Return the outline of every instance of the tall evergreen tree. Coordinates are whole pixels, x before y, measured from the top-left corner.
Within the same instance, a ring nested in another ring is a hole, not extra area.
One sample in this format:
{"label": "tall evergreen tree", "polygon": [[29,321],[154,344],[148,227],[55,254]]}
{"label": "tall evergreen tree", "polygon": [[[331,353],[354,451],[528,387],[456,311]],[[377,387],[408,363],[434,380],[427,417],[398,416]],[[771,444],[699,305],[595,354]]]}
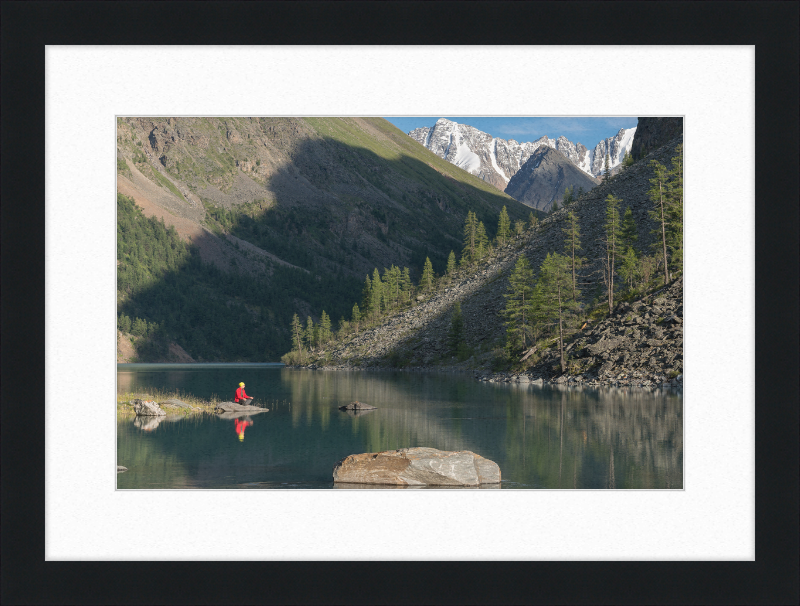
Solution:
{"label": "tall evergreen tree", "polygon": [[577,254],[582,250],[580,229],[578,217],[574,210],[570,210],[567,215],[566,227],[562,229],[566,237],[564,243],[566,255],[570,260],[570,265],[572,277],[572,294],[573,298],[577,299],[579,295],[577,288],[577,270],[582,266],[585,259]]}
{"label": "tall evergreen tree", "polygon": [[517,237],[521,236],[524,233],[525,229],[525,222],[521,220],[517,220],[515,223],[514,228],[514,232]]}
{"label": "tall evergreen tree", "polygon": [[414,287],[413,283],[410,276],[410,272],[408,267],[404,267],[403,269],[401,281],[401,296],[404,303],[410,302],[413,295]]}
{"label": "tall evergreen tree", "polygon": [[475,259],[476,248],[477,242],[476,242],[478,226],[478,221],[474,211],[468,211],[467,217],[465,221],[464,232],[464,248],[462,254],[462,260],[467,258],[467,263],[472,263]]}
{"label": "tall evergreen tree", "polygon": [[538,217],[534,215],[532,211],[529,214],[529,227],[533,230],[535,230],[538,226]]}
{"label": "tall evergreen tree", "polygon": [[509,347],[512,351],[520,347],[524,350],[527,346],[528,341],[527,337],[530,332],[531,312],[531,296],[533,285],[533,272],[525,255],[520,255],[509,278],[509,291],[505,294],[506,304],[502,313],[506,317],[507,335],[509,342]]}
{"label": "tall evergreen tree", "polygon": [[623,251],[633,247],[638,238],[637,227],[630,207],[627,207],[623,217],[620,229],[620,244]]}
{"label": "tall evergreen tree", "polygon": [[565,257],[556,253],[548,254],[541,267],[539,281],[541,288],[540,314],[543,319],[558,323],[558,337],[561,372],[566,372],[566,363],[564,353],[564,346],[565,324],[578,310],[578,303],[572,296],[572,281],[569,269],[569,260]]}
{"label": "tall evergreen tree", "polygon": [[305,328],[304,337],[305,341],[309,350],[313,350],[316,341],[315,336],[315,327],[312,319],[309,315],[307,318],[306,330]]}
{"label": "tall evergreen tree", "polygon": [[302,325],[296,313],[295,313],[292,319],[291,329],[292,335],[292,341],[293,349],[297,350],[299,355],[300,363],[303,364],[303,354],[302,350],[304,335]]}
{"label": "tall evergreen tree", "polygon": [[476,247],[475,260],[481,260],[488,254],[489,240],[483,223],[482,221],[478,223],[476,238]]}
{"label": "tall evergreen tree", "polygon": [[510,235],[510,219],[505,205],[503,206],[499,216],[497,235],[497,241],[502,246],[506,244]]}
{"label": "tall evergreen tree", "polygon": [[629,289],[631,289],[636,278],[637,277],[639,264],[636,254],[633,248],[628,246],[622,258],[622,262],[618,272],[626,283]]}
{"label": "tall evergreen tree", "polygon": [[432,265],[429,257],[426,257],[422,276],[420,280],[420,288],[423,292],[428,293],[433,289],[434,283],[434,275]]}
{"label": "tall evergreen tree", "polygon": [[611,177],[610,158],[608,151],[605,156],[604,167],[604,182],[608,182]]}
{"label": "tall evergreen tree", "polygon": [[552,214],[558,211],[559,209],[558,201],[554,199],[552,203],[551,207],[548,214]]}
{"label": "tall evergreen tree", "polygon": [[365,280],[365,284],[362,290],[362,301],[361,308],[363,312],[365,319],[371,315],[372,293],[372,283],[368,274]]}
{"label": "tall evergreen tree", "polygon": [[357,335],[359,331],[359,326],[361,319],[361,313],[359,307],[357,303],[355,303],[351,313],[351,317],[352,323],[355,329]]}
{"label": "tall evergreen tree", "polygon": [[648,195],[654,204],[655,208],[649,212],[650,217],[658,224],[658,228],[654,232],[658,234],[659,239],[655,246],[659,246],[663,255],[664,277],[664,284],[668,283],[670,278],[667,251],[667,228],[669,217],[669,192],[667,187],[668,173],[665,166],[655,160],[651,160],[650,164],[653,170],[654,177],[650,179],[651,187],[648,191]]}
{"label": "tall evergreen tree", "polygon": [[667,243],[671,253],[673,267],[681,270],[683,261],[683,167],[682,144],[676,147],[676,154],[671,161],[672,166],[669,172],[669,192],[670,202],[668,216]]}
{"label": "tall evergreen tree", "polygon": [[324,346],[329,340],[331,336],[331,322],[330,318],[327,313],[323,310],[321,314],[319,329],[319,341],[321,346]]}
{"label": "tall evergreen tree", "polygon": [[603,264],[604,268],[604,281],[606,285],[609,310],[609,314],[613,311],[614,299],[614,279],[617,261],[617,257],[621,251],[619,249],[620,227],[619,206],[622,200],[616,198],[613,194],[609,194],[606,199],[607,203],[605,225],[605,237],[604,241],[605,247],[606,257]]}
{"label": "tall evergreen tree", "polygon": [[447,261],[446,272],[449,279],[452,279],[454,273],[456,269],[456,261],[454,252],[451,250]]}
{"label": "tall evergreen tree", "polygon": [[384,286],[381,280],[379,272],[377,268],[375,268],[373,273],[372,282],[372,287],[370,295],[370,315],[373,320],[377,319],[382,314],[382,304],[384,297]]}
{"label": "tall evergreen tree", "polygon": [[574,185],[571,187],[567,187],[564,192],[562,203],[565,208],[571,204],[575,199],[573,193],[574,189]]}

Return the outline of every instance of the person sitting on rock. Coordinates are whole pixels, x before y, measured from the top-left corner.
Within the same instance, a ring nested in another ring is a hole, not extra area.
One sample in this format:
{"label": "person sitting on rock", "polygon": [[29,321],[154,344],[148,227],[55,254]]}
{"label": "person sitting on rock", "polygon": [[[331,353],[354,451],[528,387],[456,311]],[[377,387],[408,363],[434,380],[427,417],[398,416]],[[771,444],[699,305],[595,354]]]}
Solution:
{"label": "person sitting on rock", "polygon": [[245,391],[245,383],[239,382],[239,387],[236,391],[234,402],[239,404],[246,405],[250,405],[253,399],[253,398],[247,395]]}

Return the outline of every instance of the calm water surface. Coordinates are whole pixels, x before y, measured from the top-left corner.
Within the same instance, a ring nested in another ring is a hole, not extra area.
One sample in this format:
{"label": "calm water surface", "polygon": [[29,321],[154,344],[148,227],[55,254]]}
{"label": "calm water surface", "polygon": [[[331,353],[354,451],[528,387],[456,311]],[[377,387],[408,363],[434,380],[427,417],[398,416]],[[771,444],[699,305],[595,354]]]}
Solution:
{"label": "calm water surface", "polygon": [[[496,462],[502,471],[502,488],[586,489],[590,488],[683,489],[683,446],[682,393],[673,391],[650,391],[634,388],[559,388],[520,384],[488,384],[475,381],[470,375],[429,373],[289,370],[279,365],[172,365],[118,364],[118,393],[145,392],[151,389],[176,390],[209,400],[214,394],[231,401],[239,381],[245,382],[248,394],[255,397],[254,405],[267,406],[270,411],[240,418],[220,418],[215,415],[169,416],[165,419],[117,417],[117,462],[130,470],[116,475],[119,489],[171,488],[334,488],[331,471],[336,462],[350,454],[426,445],[443,450],[470,450]],[[353,417],[337,407],[358,400],[379,408]]]}

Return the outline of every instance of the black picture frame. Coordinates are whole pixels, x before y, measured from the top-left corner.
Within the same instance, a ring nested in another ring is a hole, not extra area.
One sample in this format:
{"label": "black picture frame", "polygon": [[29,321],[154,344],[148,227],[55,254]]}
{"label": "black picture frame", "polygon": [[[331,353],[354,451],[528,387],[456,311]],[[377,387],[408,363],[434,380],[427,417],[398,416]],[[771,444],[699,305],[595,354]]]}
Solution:
{"label": "black picture frame", "polygon": [[[798,553],[798,260],[798,77],[800,4],[793,2],[462,2],[409,3],[333,2],[257,3],[241,2],[6,2],[2,3],[2,433],[2,586],[3,604],[388,603],[576,603],[796,604],[800,595]],[[56,44],[450,44],[429,24],[444,20],[468,44],[531,44],[756,45],[756,559],[749,562],[45,562],[44,408],[45,270],[44,243],[44,46]]]}

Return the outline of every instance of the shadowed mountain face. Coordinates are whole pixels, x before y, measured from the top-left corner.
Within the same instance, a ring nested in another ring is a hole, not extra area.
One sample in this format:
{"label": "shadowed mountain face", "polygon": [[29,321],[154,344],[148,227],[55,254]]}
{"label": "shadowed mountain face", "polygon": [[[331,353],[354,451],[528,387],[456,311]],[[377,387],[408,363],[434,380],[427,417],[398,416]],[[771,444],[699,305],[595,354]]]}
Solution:
{"label": "shadowed mountain face", "polygon": [[[192,261],[161,274],[145,263],[151,256],[148,241],[159,231],[149,227],[136,235],[118,255],[118,264],[150,267],[147,279],[134,278],[120,293],[120,311],[155,324],[197,360],[269,360],[290,348],[288,326],[293,313],[319,321],[323,306],[335,321],[359,300],[365,275],[392,265],[409,268],[413,280],[418,281],[426,257],[430,257],[435,271],[442,274],[450,250],[461,251],[464,219],[471,209],[494,236],[501,207],[506,206],[512,221],[527,218],[529,209],[486,183],[430,153],[385,120],[369,118],[119,118],[117,136],[118,191],[133,199],[146,216],[163,220],[192,249]],[[192,322],[169,302],[177,294],[175,284],[198,283],[180,278],[183,271],[205,278],[185,302],[197,308]],[[233,335],[205,334],[227,310],[234,310],[258,329]],[[265,352],[263,335],[272,334]],[[215,287],[221,281],[227,283],[224,290]]]}
{"label": "shadowed mountain face", "polygon": [[683,117],[639,117],[636,132],[632,143],[631,152],[634,158],[639,159],[651,151],[664,145],[673,139],[683,134]]}
{"label": "shadowed mountain face", "polygon": [[551,208],[554,201],[561,202],[564,191],[568,187],[573,188],[576,192],[581,188],[587,192],[597,185],[597,181],[579,169],[561,153],[549,147],[543,147],[535,151],[521,168],[511,179],[506,189],[506,193],[529,206],[540,210],[547,210]]}

